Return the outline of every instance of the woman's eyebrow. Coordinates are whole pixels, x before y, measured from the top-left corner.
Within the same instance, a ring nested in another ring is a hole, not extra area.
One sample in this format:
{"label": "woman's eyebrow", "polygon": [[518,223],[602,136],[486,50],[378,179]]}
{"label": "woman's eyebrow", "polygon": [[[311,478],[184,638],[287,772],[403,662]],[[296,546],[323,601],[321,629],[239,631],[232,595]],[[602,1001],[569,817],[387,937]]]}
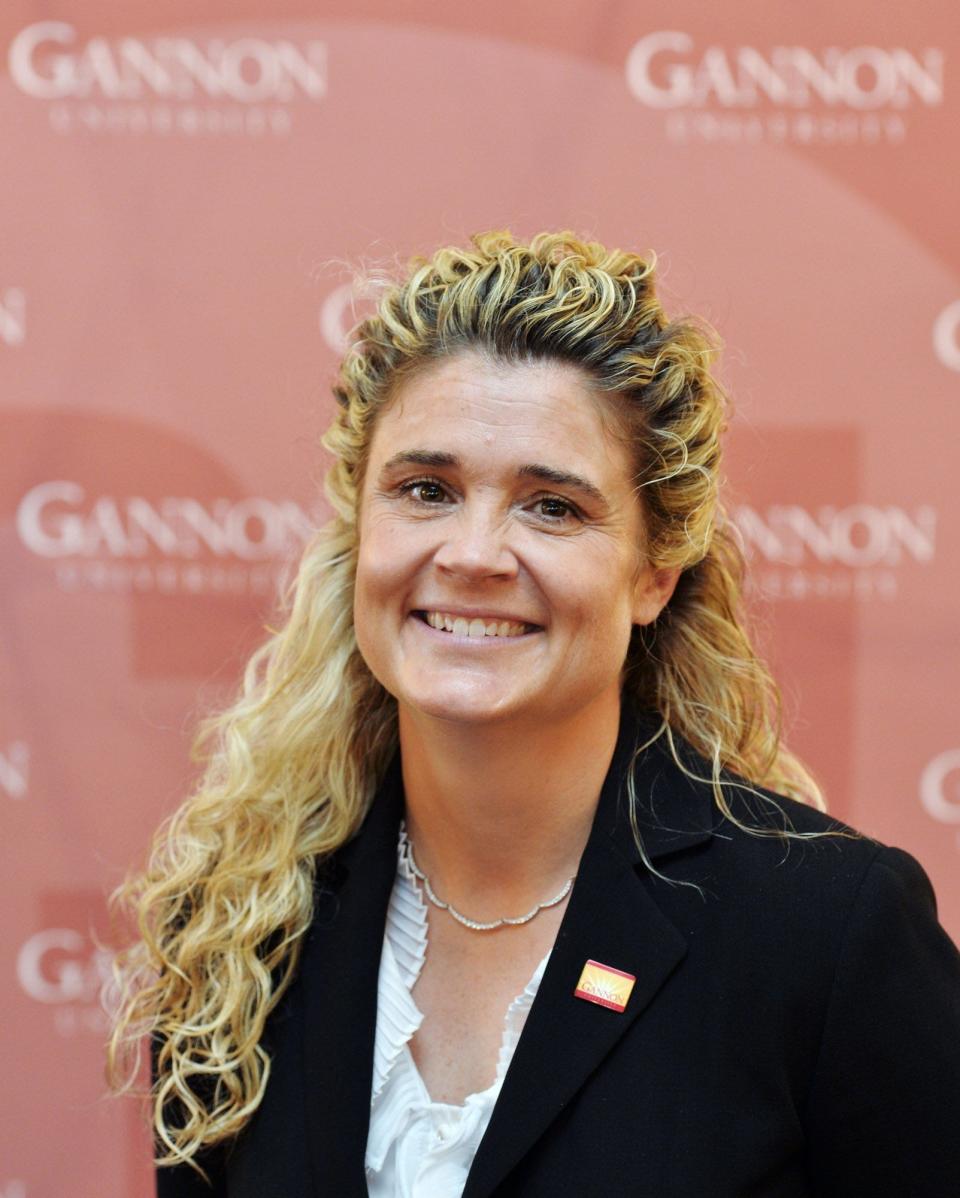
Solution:
{"label": "woman's eyebrow", "polygon": [[518,476],[525,477],[533,477],[556,486],[577,490],[586,495],[596,503],[605,506],[607,502],[603,493],[597,486],[581,476],[574,473],[558,469],[542,464],[533,463],[521,466],[518,470]]}
{"label": "woman's eyebrow", "polygon": [[417,465],[427,467],[456,467],[460,465],[460,459],[455,455],[447,452],[427,450],[410,450],[397,453],[387,460],[383,467],[383,473],[405,465]]}

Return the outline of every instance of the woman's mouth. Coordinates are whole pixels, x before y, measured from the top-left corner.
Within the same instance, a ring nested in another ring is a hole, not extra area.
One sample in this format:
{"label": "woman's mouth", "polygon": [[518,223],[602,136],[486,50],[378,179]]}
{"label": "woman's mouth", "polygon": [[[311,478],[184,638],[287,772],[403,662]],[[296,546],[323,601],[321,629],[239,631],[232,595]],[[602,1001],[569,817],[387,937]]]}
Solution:
{"label": "woman's mouth", "polygon": [[423,622],[438,631],[472,639],[495,638],[515,638],[540,630],[538,625],[512,620],[503,620],[495,616],[466,617],[433,610],[425,611],[421,610],[413,613]]}

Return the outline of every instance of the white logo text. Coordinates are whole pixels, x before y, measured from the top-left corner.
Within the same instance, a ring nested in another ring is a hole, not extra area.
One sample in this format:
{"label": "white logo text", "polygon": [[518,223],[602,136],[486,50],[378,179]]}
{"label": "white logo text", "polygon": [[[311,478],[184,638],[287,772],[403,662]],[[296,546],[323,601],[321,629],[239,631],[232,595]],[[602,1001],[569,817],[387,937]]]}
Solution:
{"label": "white logo text", "polygon": [[187,101],[196,97],[231,100],[241,103],[286,102],[300,95],[316,102],[325,96],[327,85],[326,43],[310,40],[301,47],[288,40],[269,41],[252,35],[231,41],[211,40],[201,45],[185,37],[161,37],[145,40],[127,36],[112,41],[98,36],[77,47],[77,30],[70,24],[58,21],[42,21],[24,28],[11,42],[8,58],[10,77],[22,92],[43,100],[98,97],[110,100],[161,99]]}
{"label": "white logo text", "polygon": [[940,361],[949,369],[960,372],[960,300],[956,300],[947,306],[935,320],[933,328],[933,339],[935,352]]}
{"label": "white logo text", "polygon": [[899,507],[857,503],[844,508],[824,506],[813,512],[798,505],[774,505],[761,512],[745,504],[733,511],[733,520],[742,537],[746,554],[777,564],[799,565],[812,560],[822,564],[840,564],[855,568],[898,565],[907,557],[922,563],[932,560],[935,548],[936,512],[931,506],[919,507],[912,516]]}
{"label": "white logo text", "polygon": [[0,293],[0,339],[9,346],[18,346],[24,343],[26,335],[26,299],[24,291],[17,287],[9,287]]}
{"label": "white logo text", "polygon": [[36,1001],[48,1004],[65,1003],[91,1003],[97,1001],[103,984],[110,978],[110,954],[104,950],[96,949],[77,930],[69,928],[47,928],[31,936],[21,947],[17,960],[17,977],[25,993]]}
{"label": "white logo text", "polygon": [[105,556],[109,558],[144,558],[154,550],[169,558],[197,559],[204,551],[218,557],[253,561],[281,557],[292,547],[302,547],[314,526],[302,508],[292,501],[274,501],[257,496],[234,500],[216,499],[205,505],[194,498],[166,497],[155,501],[136,496],[119,498],[103,494],[88,501],[84,487],[72,480],[53,480],[36,485],[22,497],[15,517],[20,540],[32,553],[46,558]]}
{"label": "white logo text", "polygon": [[691,35],[680,31],[658,31],[641,38],[630,50],[626,65],[627,84],[634,96],[648,107],[660,109],[700,108],[713,103],[725,109],[751,109],[764,102],[779,107],[795,109],[808,106],[816,99],[826,105],[862,111],[888,107],[902,110],[916,101],[931,107],[943,103],[943,51],[928,47],[919,56],[902,47],[887,49],[873,45],[861,45],[850,48],[828,47],[818,53],[803,46],[774,46],[764,50],[742,45],[730,50],[714,44],[697,53]]}
{"label": "white logo text", "polygon": [[21,740],[15,740],[10,743],[4,751],[0,753],[0,789],[13,799],[20,800],[27,796],[29,783],[29,749],[27,743]]}
{"label": "white logo text", "polygon": [[[921,774],[919,787],[921,803],[929,815],[939,822],[951,824],[960,824],[960,749],[951,749],[938,754],[927,765]],[[952,794],[948,794],[948,780],[952,774]]]}

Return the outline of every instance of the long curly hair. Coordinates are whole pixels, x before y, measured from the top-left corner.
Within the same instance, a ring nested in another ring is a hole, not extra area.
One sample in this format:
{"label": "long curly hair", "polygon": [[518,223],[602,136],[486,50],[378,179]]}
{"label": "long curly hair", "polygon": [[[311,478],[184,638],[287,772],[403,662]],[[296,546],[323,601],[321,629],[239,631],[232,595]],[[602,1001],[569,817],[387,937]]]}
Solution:
{"label": "long curly hair", "polygon": [[[269,1078],[270,1061],[260,1042],[266,1020],[292,980],[311,919],[317,863],[357,833],[398,740],[396,702],[373,677],[357,649],[352,616],[358,545],[358,502],[375,422],[400,381],[433,360],[470,348],[506,361],[555,360],[576,364],[606,394],[632,449],[636,491],[645,517],[648,558],[654,566],[682,568],[673,596],[653,625],[634,628],[622,684],[660,718],[660,731],[684,771],[674,738],[681,738],[710,763],[710,784],[720,811],[737,822],[730,791],[761,786],[823,807],[818,787],[781,741],[779,693],[751,644],[741,610],[743,555],[718,499],[721,436],[728,402],[712,368],[722,345],[713,329],[695,317],[669,318],[655,290],[656,257],[607,248],[567,232],[537,234],[527,244],[500,230],[412,261],[404,275],[386,286],[374,314],[357,324],[334,386],[336,411],[322,442],[333,457],[324,485],[334,516],[311,539],[283,599],[282,620],[246,665],[240,697],[226,710],[201,723],[194,751],[206,764],[195,791],[158,831],[146,869],[117,890],[114,901],[135,914],[140,937],[118,955],[107,1074],[118,1091],[133,1087],[145,1038],[154,1045],[152,1107],[159,1165],[202,1160],[202,1150],[237,1134],[257,1107]],[[785,816],[774,826],[759,820],[741,826],[758,835],[793,835]]]}

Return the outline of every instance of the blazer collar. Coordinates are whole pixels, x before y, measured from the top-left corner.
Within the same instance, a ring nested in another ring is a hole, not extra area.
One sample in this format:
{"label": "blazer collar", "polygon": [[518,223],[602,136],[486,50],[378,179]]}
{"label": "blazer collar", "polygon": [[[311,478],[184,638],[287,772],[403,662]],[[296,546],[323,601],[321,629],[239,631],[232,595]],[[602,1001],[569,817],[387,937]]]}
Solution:
{"label": "blazer collar", "polygon": [[[547,1129],[646,1008],[687,952],[686,939],[660,909],[643,879],[649,874],[642,855],[653,864],[711,839],[712,805],[709,787],[689,781],[672,760],[662,739],[643,749],[661,721],[639,713],[632,700],[624,698],[617,743],[571,897],[542,981],[469,1175],[462,1198],[486,1198]],[[636,979],[624,1012],[618,1012],[580,999],[573,994],[588,959],[632,975]],[[632,770],[637,798],[636,818],[644,849],[638,847],[629,821],[626,780]],[[702,776],[704,766],[689,754],[684,765]]]}
{"label": "blazer collar", "polygon": [[[550,959],[464,1190],[464,1198],[485,1198],[520,1160],[642,1012],[686,953],[686,940],[662,912],[642,880],[648,873],[643,856],[652,864],[709,840],[713,811],[709,787],[689,781],[667,753],[663,737],[641,749],[659,727],[659,719],[640,712],[632,699],[624,696],[616,745],[575,883]],[[325,1193],[335,1178],[338,1194],[359,1198],[367,1192],[363,1165],[369,1118],[380,955],[387,907],[395,875],[398,827],[404,807],[399,751],[395,754],[359,835],[320,871],[315,918],[303,956],[304,1081],[315,1192]],[[637,977],[624,1013],[618,1013],[574,997],[574,990],[588,958]],[[626,780],[632,770],[637,798],[636,817],[644,852],[636,845],[628,814]],[[689,769],[703,776],[704,763],[688,755]]]}
{"label": "blazer collar", "polygon": [[[683,771],[670,753],[666,733],[660,731],[662,722],[659,715],[641,710],[632,696],[623,695],[618,738],[598,804],[588,849],[593,841],[606,835],[632,864],[647,864],[710,840],[717,815],[709,785],[709,765],[676,735],[673,740]],[[627,781],[631,772],[636,796],[635,816],[642,849],[637,842],[630,822]]]}
{"label": "blazer collar", "polygon": [[314,917],[301,965],[304,1083],[310,1161],[314,1195],[338,1194],[338,1198],[368,1198],[364,1165],[369,1119],[377,1009],[379,966],[387,909],[396,873],[398,831],[403,811],[403,792],[399,752],[389,766],[359,835],[319,869]]}

